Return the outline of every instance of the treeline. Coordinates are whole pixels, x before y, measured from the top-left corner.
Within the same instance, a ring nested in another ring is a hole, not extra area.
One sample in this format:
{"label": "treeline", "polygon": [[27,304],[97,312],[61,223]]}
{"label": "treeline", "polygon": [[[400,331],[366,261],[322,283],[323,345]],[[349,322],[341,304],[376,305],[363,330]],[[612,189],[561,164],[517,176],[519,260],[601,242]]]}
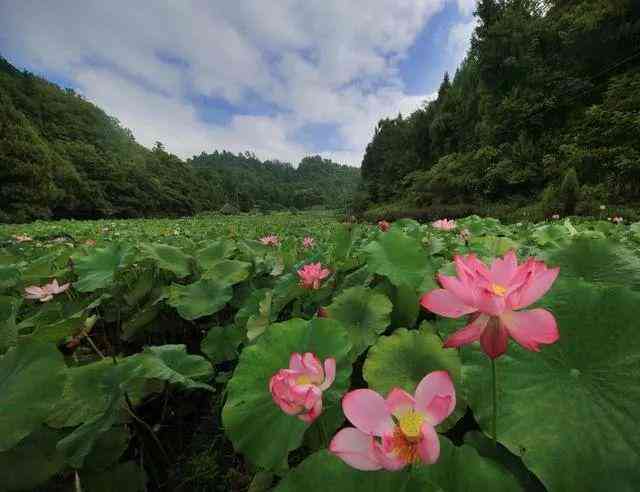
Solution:
{"label": "treeline", "polygon": [[[358,198],[362,208],[374,204],[403,202],[409,206],[462,209],[504,202],[545,215],[562,211],[569,213],[594,213],[599,204],[640,203],[640,1],[631,0],[479,0],[476,13],[478,22],[467,57],[451,80],[446,74],[436,98],[409,116],[380,120],[362,162],[363,189]],[[575,171],[577,193],[562,193],[562,182]]]}
{"label": "treeline", "polygon": [[[0,57],[0,222],[24,222],[39,218],[86,218],[189,215],[197,212],[221,209],[247,211],[259,206],[265,210],[318,205],[332,208],[344,206],[344,199],[359,183],[359,169],[349,168],[318,157],[305,158],[298,169],[281,162],[262,162],[250,154],[236,155],[227,152],[201,155],[186,162],[165,151],[160,142],[151,150],[138,144],[129,130],[122,127],[118,121],[70,89],[64,90],[31,73],[20,71]],[[339,193],[328,193],[331,187]]]}

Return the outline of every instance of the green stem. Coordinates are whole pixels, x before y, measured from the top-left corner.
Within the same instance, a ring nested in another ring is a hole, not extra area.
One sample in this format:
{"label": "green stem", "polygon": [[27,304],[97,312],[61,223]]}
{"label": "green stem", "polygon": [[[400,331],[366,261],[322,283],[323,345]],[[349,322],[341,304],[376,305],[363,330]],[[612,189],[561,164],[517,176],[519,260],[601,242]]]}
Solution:
{"label": "green stem", "polygon": [[494,444],[497,448],[497,385],[496,366],[495,359],[491,358],[492,376],[492,400],[493,404],[492,421],[492,435]]}

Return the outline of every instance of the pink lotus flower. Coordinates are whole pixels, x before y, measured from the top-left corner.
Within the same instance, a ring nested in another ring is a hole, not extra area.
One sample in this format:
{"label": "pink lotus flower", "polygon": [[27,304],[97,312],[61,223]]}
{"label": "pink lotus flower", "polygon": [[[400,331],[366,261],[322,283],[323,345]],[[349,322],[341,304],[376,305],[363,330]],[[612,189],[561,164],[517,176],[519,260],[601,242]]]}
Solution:
{"label": "pink lotus flower", "polygon": [[26,235],[17,235],[13,236],[16,241],[20,243],[25,242],[29,242],[34,240],[29,236],[25,234]]}
{"label": "pink lotus flower", "polygon": [[330,270],[323,268],[321,262],[304,265],[297,273],[300,279],[300,286],[306,289],[311,289],[316,290],[320,288],[320,282],[331,274]]}
{"label": "pink lotus flower", "polygon": [[471,232],[467,229],[465,228],[460,231],[460,238],[463,242],[467,243],[471,237]]}
{"label": "pink lotus flower", "polygon": [[454,257],[458,277],[439,275],[439,283],[445,288],[432,290],[421,298],[421,305],[428,310],[445,317],[456,318],[466,315],[471,315],[469,324],[445,340],[444,347],[457,347],[479,340],[483,350],[490,358],[496,358],[506,352],[509,336],[529,351],[539,351],[539,344],[551,344],[559,339],[555,317],[545,309],[520,310],[539,300],[550,288],[559,273],[559,268],[548,268],[543,262],[530,258],[519,266],[514,251],[510,251],[503,258],[494,260],[490,269],[473,254]]}
{"label": "pink lotus flower", "polygon": [[440,453],[439,439],[435,427],[452,413],[456,405],[455,389],[448,373],[444,371],[436,371],[425,376],[418,385],[413,396],[398,388],[392,389],[385,400],[381,395],[370,389],[360,389],[347,393],[342,400],[343,413],[355,427],[342,429],[335,435],[330,444],[330,451],[354,468],[367,471],[381,469],[398,470],[410,464],[420,461],[431,465],[437,461]]}
{"label": "pink lotus flower", "polygon": [[68,289],[70,285],[69,283],[60,286],[55,278],[51,283],[40,286],[30,286],[25,288],[25,298],[29,299],[40,300],[40,302],[47,302],[53,299],[54,295],[60,294]]}
{"label": "pink lotus flower", "polygon": [[624,219],[622,217],[618,216],[614,217],[613,216],[612,220],[614,223],[619,224],[623,223]]}
{"label": "pink lotus flower", "polygon": [[260,238],[260,241],[263,245],[277,247],[280,243],[280,241],[277,235],[270,235]]}
{"label": "pink lotus flower", "polygon": [[308,236],[304,238],[302,242],[304,248],[307,249],[313,248],[315,244],[315,242],[314,238]]}
{"label": "pink lotus flower", "polygon": [[318,358],[312,353],[308,352],[303,354],[295,353],[291,355],[288,369],[281,369],[270,379],[269,387],[273,400],[286,414],[295,415],[301,420],[311,423],[322,413],[322,393],[331,386],[335,378],[336,368],[336,362],[334,358],[325,358],[324,369]]}
{"label": "pink lotus flower", "polygon": [[433,222],[432,225],[433,227],[441,230],[450,231],[455,229],[456,228],[456,224],[455,220],[450,220],[446,218],[445,219],[441,219]]}
{"label": "pink lotus flower", "polygon": [[316,314],[318,318],[328,318],[328,313],[325,307],[319,307],[317,310]]}
{"label": "pink lotus flower", "polygon": [[384,220],[380,220],[377,225],[378,225],[379,230],[383,232],[387,232],[388,231],[390,227],[390,223]]}

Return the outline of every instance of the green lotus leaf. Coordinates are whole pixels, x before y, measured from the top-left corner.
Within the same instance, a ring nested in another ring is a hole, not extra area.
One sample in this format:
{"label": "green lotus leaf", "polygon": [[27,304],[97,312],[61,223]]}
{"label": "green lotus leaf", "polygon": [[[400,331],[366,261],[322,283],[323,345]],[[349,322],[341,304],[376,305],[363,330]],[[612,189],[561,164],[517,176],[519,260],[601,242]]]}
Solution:
{"label": "green lotus leaf", "polygon": [[354,353],[358,354],[375,342],[377,336],[384,331],[390,322],[390,316],[393,306],[385,295],[363,287],[353,287],[346,290],[334,299],[333,303],[326,308],[329,318],[339,320],[347,330],[352,344]]}
{"label": "green lotus leaf", "polygon": [[471,248],[482,256],[493,257],[502,256],[510,250],[517,250],[519,246],[518,243],[511,239],[506,237],[488,236],[479,237],[473,236],[469,241],[469,245]]}
{"label": "green lotus leaf", "polygon": [[560,266],[562,278],[570,278],[582,279],[596,284],[625,286],[640,291],[640,257],[627,247],[609,240],[591,240],[584,238],[577,238],[568,247],[550,251],[544,256],[546,262],[554,266]]}
{"label": "green lotus leaf", "polygon": [[424,250],[420,241],[415,238],[411,237],[396,229],[391,230],[380,235],[377,240],[370,243],[364,248],[368,261],[368,267],[371,272],[388,277],[394,285],[409,285],[417,289],[423,281],[426,275],[433,274],[432,267],[429,258]]}
{"label": "green lotus leaf", "polygon": [[74,270],[78,276],[78,281],[74,283],[75,289],[81,292],[92,292],[99,289],[111,286],[113,284],[116,273],[120,271],[130,264],[133,258],[133,251],[131,247],[124,243],[114,243],[105,248],[96,248],[87,256],[73,256],[74,266]]}
{"label": "green lotus leaf", "polygon": [[288,367],[292,352],[314,352],[322,362],[329,357],[335,358],[337,365],[336,380],[323,396],[326,411],[339,404],[340,397],[348,389],[351,366],[348,356],[351,346],[346,330],[336,321],[327,319],[315,319],[309,322],[299,319],[293,319],[286,322],[272,325],[258,340],[256,344],[243,349],[233,376],[227,387],[228,397],[222,413],[225,432],[232,442],[236,451],[244,454],[253,463],[269,469],[279,466],[287,457],[288,453],[299,446],[309,425],[296,417],[285,414],[273,401],[269,389],[270,378],[279,370]]}
{"label": "green lotus leaf", "polygon": [[192,264],[194,260],[192,256],[187,255],[179,248],[164,244],[142,244],[140,247],[143,258],[150,259],[154,261],[160,269],[169,271],[173,273],[179,278],[183,278],[189,276],[192,272]]}
{"label": "green lotus leaf", "polygon": [[219,240],[213,241],[205,247],[196,252],[197,261],[202,270],[209,270],[211,266],[217,263],[221,260],[227,259],[231,257],[236,249],[236,245],[234,241],[229,239],[224,238]]}
{"label": "green lotus leaf", "polygon": [[17,298],[6,296],[0,296],[0,353],[4,353],[8,348],[15,346],[18,340],[18,327],[16,324],[16,316],[19,308],[22,303],[22,300]]}
{"label": "green lotus leaf", "polygon": [[456,350],[443,348],[442,341],[425,321],[418,330],[399,329],[389,336],[380,337],[375,345],[369,350],[363,369],[363,375],[369,387],[385,396],[395,387],[403,389],[413,395],[419,382],[430,372],[444,370],[450,374],[456,389],[457,403],[455,412],[439,426],[438,430],[445,430],[453,426],[464,414],[466,407],[462,393],[462,374],[460,357]]}
{"label": "green lotus leaf", "polygon": [[13,449],[0,453],[0,470],[4,471],[2,479],[2,490],[8,492],[33,490],[46,482],[52,477],[64,469],[65,465],[64,458],[56,449],[57,442],[64,436],[63,432],[42,426],[18,443]]}
{"label": "green lotus leaf", "polygon": [[23,340],[0,358],[0,429],[0,451],[5,451],[10,449],[36,429],[38,429],[48,416],[52,406],[59,400],[65,383],[66,367],[62,356],[53,345],[33,340]]}
{"label": "green lotus leaf", "polygon": [[0,265],[0,289],[6,289],[15,286],[19,282],[21,278],[21,274],[19,269],[12,265],[4,266]]}
{"label": "green lotus leaf", "polygon": [[217,364],[226,361],[238,359],[238,348],[244,337],[243,330],[235,325],[228,325],[222,327],[218,326],[214,326],[210,328],[201,344],[201,352],[206,355],[213,364]]}
{"label": "green lotus leaf", "polygon": [[215,313],[222,309],[231,299],[233,295],[232,287],[215,279],[203,279],[188,285],[171,284],[169,291],[168,304],[176,308],[180,316],[188,320],[192,320]]}
{"label": "green lotus leaf", "polygon": [[[581,490],[610,490],[629,492],[637,490],[640,483],[640,435],[637,431],[636,417],[640,412],[640,339],[637,335],[640,328],[640,294],[622,287],[596,285],[570,278],[557,281],[542,304],[555,314],[560,333],[559,341],[543,348],[540,353],[528,352],[512,342],[506,355],[497,359],[498,389],[498,440],[524,461],[550,491]],[[483,429],[489,430],[492,409],[491,396],[491,373],[489,361],[476,345],[463,349],[463,379],[468,402]]]}
{"label": "green lotus leaf", "polygon": [[203,278],[216,280],[221,283],[231,285],[233,285],[243,281],[249,276],[252,265],[248,262],[233,260],[220,260],[220,261],[210,264],[207,269],[203,274]]}
{"label": "green lotus leaf", "polygon": [[456,448],[447,438],[440,436],[440,459],[434,465],[428,466],[418,464],[400,471],[360,471],[350,467],[326,450],[320,451],[310,456],[286,476],[273,492],[322,492],[326,491],[345,492],[363,491],[372,492],[422,492],[426,491],[453,492],[487,491],[498,492],[514,492],[522,490],[515,479],[510,475],[508,471],[495,462],[480,456],[472,447],[465,445]]}

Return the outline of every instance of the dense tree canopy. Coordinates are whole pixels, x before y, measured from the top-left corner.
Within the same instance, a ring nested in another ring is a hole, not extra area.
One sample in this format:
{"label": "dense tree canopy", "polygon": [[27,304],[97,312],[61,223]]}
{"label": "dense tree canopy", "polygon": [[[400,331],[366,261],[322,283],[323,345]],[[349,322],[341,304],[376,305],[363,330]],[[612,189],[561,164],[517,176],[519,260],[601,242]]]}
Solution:
{"label": "dense tree canopy", "polygon": [[202,211],[216,210],[228,204],[235,210],[247,211],[257,207],[266,210],[287,207],[305,208],[311,206],[342,207],[359,183],[359,170],[337,164],[317,156],[304,158],[297,169],[290,164],[274,161],[262,162],[250,153],[237,155],[227,152],[199,155],[185,162],[165,150],[159,141],[151,151],[135,142],[131,132],[120,125],[118,121],[70,89],[64,90],[31,73],[19,71],[0,57],[0,222],[11,221],[24,222],[35,218],[62,217],[94,218],[99,217],[135,217],[157,215],[187,215]]}
{"label": "dense tree canopy", "polygon": [[409,116],[381,120],[363,158],[362,173],[369,200],[374,203],[407,201],[425,207],[445,203],[485,203],[508,200],[517,206],[531,203],[540,196],[547,213],[561,208],[560,186],[569,169],[574,168],[581,186],[578,210],[587,214],[598,203],[640,202],[640,3],[634,0],[481,0],[477,7],[478,22],[467,57],[451,80],[446,74],[436,98]]}

